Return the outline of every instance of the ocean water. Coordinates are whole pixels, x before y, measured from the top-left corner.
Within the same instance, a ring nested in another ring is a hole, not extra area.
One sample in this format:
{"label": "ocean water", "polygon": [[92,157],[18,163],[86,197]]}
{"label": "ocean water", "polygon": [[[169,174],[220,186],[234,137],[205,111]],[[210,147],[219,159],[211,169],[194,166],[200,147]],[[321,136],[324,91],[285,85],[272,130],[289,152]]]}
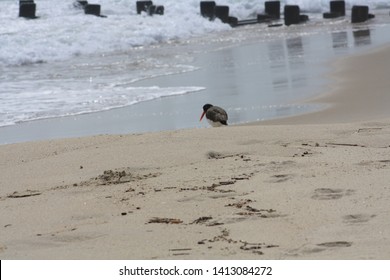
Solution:
{"label": "ocean water", "polygon": [[[127,51],[132,48],[158,44],[175,40],[182,40],[211,32],[216,32],[230,28],[218,21],[211,22],[199,17],[199,0],[186,0],[182,1],[164,0],[153,2],[165,5],[165,17],[156,16],[150,17],[145,14],[136,15],[135,0],[93,0],[89,3],[101,4],[101,14],[108,15],[106,19],[84,15],[82,10],[74,8],[74,0],[37,0],[37,15],[40,19],[34,21],[18,18],[19,0],[0,0],[0,34],[1,38],[0,65],[4,66],[48,62],[68,59],[76,56],[117,51]],[[264,10],[264,0],[218,0],[217,5],[229,5],[231,14],[241,19],[253,18]],[[321,13],[329,10],[329,0],[284,0],[281,4],[298,4],[301,8],[302,12]],[[370,9],[383,8],[390,8],[390,1],[376,0],[351,0],[346,2],[347,9],[356,4],[369,5]]]}
{"label": "ocean water", "polygon": [[[338,55],[350,54],[362,49],[387,43],[389,36],[387,32],[390,22],[390,1],[346,0],[347,10],[353,5],[368,5],[377,18],[366,24],[351,25],[348,17],[334,20],[322,20],[322,13],[329,10],[329,1],[297,0],[285,0],[281,4],[299,4],[302,12],[310,15],[310,21],[305,24],[288,27],[284,26],[271,28],[264,24],[233,29],[219,20],[209,21],[200,16],[199,0],[176,1],[172,0],[155,0],[154,3],[165,7],[165,14],[152,16],[136,14],[135,1],[123,0],[94,0],[88,2],[101,5],[101,13],[106,18],[84,15],[83,11],[74,7],[72,0],[36,0],[38,19],[29,20],[18,17],[19,1],[0,0],[0,127],[18,126],[27,122],[63,117],[72,117],[78,121],[84,115],[118,110],[122,108],[132,108],[131,113],[122,113],[123,122],[136,123],[143,119],[142,127],[134,125],[125,130],[120,127],[113,131],[108,128],[114,126],[108,120],[103,129],[91,133],[105,133],[132,132],[193,127],[200,126],[195,121],[184,121],[167,125],[160,124],[165,115],[178,116],[184,120],[188,114],[185,103],[209,101],[216,102],[228,109],[233,124],[299,113],[311,109],[294,102],[317,93],[312,90],[326,83],[316,78],[326,70],[317,66]],[[264,9],[264,0],[218,0],[218,5],[230,5],[230,14],[241,19],[253,18]],[[163,97],[182,97],[174,101],[181,106],[173,110]],[[260,91],[273,92],[273,95],[249,94],[255,88]],[[233,46],[247,46],[239,51],[232,51]],[[315,54],[315,50],[321,50],[321,55]],[[233,78],[237,80],[235,85],[231,84]],[[187,119],[194,119],[192,113]],[[0,129],[3,136],[6,132]]]}

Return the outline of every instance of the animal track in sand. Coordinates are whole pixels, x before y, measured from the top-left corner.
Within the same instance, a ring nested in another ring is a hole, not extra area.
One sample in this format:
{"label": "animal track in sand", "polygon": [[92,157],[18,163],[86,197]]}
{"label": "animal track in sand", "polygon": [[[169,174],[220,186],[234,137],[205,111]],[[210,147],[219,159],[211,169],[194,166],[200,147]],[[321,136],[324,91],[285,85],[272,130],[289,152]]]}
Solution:
{"label": "animal track in sand", "polygon": [[164,218],[154,217],[149,220],[148,223],[155,223],[172,224],[180,224],[184,222],[180,219],[176,218]]}
{"label": "animal track in sand", "polygon": [[266,171],[273,172],[285,172],[287,168],[289,168],[293,167],[297,165],[297,163],[298,162],[289,160],[287,161],[277,162],[273,161],[269,162],[266,166]]}
{"label": "animal track in sand", "polygon": [[240,209],[242,209],[242,211],[235,214],[242,216],[257,216],[263,218],[274,218],[286,216],[287,215],[283,215],[276,213],[276,210],[272,209],[258,209],[246,204],[248,204],[254,201],[250,199],[244,199],[246,200],[241,200],[237,202],[233,203],[228,203],[230,204],[225,205],[225,207],[234,207]]}
{"label": "animal track in sand", "polygon": [[21,192],[16,192],[18,191],[13,192],[13,193],[6,196],[8,198],[24,198],[33,196],[37,196],[42,194],[42,192],[34,190],[28,190]]}
{"label": "animal track in sand", "polygon": [[218,159],[232,158],[241,159],[244,161],[250,161],[251,159],[246,156],[246,155],[238,153],[237,154],[223,153],[218,152],[214,151],[209,151],[207,154],[208,159],[215,159],[220,160]]}
{"label": "animal track in sand", "polygon": [[297,153],[294,154],[293,157],[305,157],[314,155],[315,153],[310,150],[304,150],[304,151]]}
{"label": "animal track in sand", "polygon": [[390,166],[390,159],[382,159],[384,160],[368,161],[363,161],[359,163],[358,164],[358,165],[366,167],[366,166],[370,166],[376,168],[376,169],[389,168]]}
{"label": "animal track in sand", "polygon": [[180,191],[191,191],[206,190],[212,192],[218,192],[222,193],[235,192],[234,190],[224,189],[218,188],[221,187],[226,186],[233,185],[239,181],[244,180],[248,180],[253,176],[255,175],[255,171],[251,173],[247,174],[246,173],[238,175],[233,176],[229,179],[225,180],[220,180],[211,184],[210,186],[206,186],[198,187],[199,186],[192,187],[180,188]]}
{"label": "animal track in sand", "polygon": [[330,142],[325,144],[327,145],[325,146],[344,147],[357,147],[366,148],[366,145],[359,144],[353,143],[340,143]]}
{"label": "animal track in sand", "polygon": [[199,218],[190,223],[191,224],[203,224],[212,219],[212,217],[210,216],[203,216]]}
{"label": "animal track in sand", "polygon": [[[220,234],[210,239],[205,239],[198,242],[198,244],[202,244],[220,242],[225,242],[229,244],[232,246],[236,245],[240,245],[239,248],[240,250],[247,251],[253,254],[262,255],[265,253],[261,250],[268,249],[278,247],[280,246],[278,245],[268,245],[265,243],[257,243],[249,242],[242,240],[235,240],[230,237],[230,233],[227,229],[223,229]],[[211,246],[208,247],[211,248]]]}
{"label": "animal track in sand", "polygon": [[122,169],[106,170],[101,174],[88,180],[79,183],[75,183],[71,185],[63,185],[52,188],[51,190],[66,189],[71,187],[86,186],[100,186],[117,185],[126,183],[139,181],[160,176],[162,174],[158,172],[154,173],[145,171],[143,172],[139,171],[135,172],[128,168],[120,168]]}
{"label": "animal track in sand", "polygon": [[285,182],[292,179],[296,175],[290,174],[275,174],[277,175],[272,175],[270,180],[266,181],[268,182],[271,183],[280,183]]}
{"label": "animal track in sand", "polygon": [[98,176],[80,184],[85,185],[108,185],[128,183],[129,182],[142,180],[154,177],[161,175],[160,173],[155,173],[137,174],[133,172],[130,171],[130,169],[121,169],[117,170],[107,170],[102,173],[104,174],[98,175]]}
{"label": "animal track in sand", "polygon": [[316,244],[306,244],[299,248],[290,251],[287,255],[294,256],[300,256],[310,254],[315,254],[323,252],[327,250],[336,249],[346,248],[352,246],[352,242],[344,241],[333,241],[329,242],[325,242]]}
{"label": "animal track in sand", "polygon": [[250,206],[246,206],[244,210],[245,211],[238,212],[237,215],[244,216],[253,216],[263,218],[275,218],[284,217],[288,215],[283,215],[276,213],[276,210],[272,209],[257,209]]}
{"label": "animal track in sand", "polygon": [[180,191],[191,191],[206,190],[212,192],[226,193],[235,192],[234,190],[222,189],[217,188],[223,186],[231,185],[235,184],[236,181],[221,181],[217,183],[214,183],[210,186],[197,187],[184,188],[180,188],[179,192]]}
{"label": "animal track in sand", "polygon": [[351,195],[356,191],[348,189],[347,190],[339,189],[323,188],[319,188],[314,190],[314,194],[312,195],[312,199],[319,200],[332,200],[339,199],[345,196]]}
{"label": "animal track in sand", "polygon": [[241,250],[247,251],[251,251],[251,253],[256,254],[262,255],[264,254],[262,250],[261,252],[262,249],[267,249],[272,248],[279,247],[279,245],[268,245],[264,243],[252,243],[242,242],[245,243],[241,246],[240,247]]}
{"label": "animal track in sand", "polygon": [[172,256],[177,256],[190,255],[190,250],[191,252],[192,248],[171,248],[173,249],[169,249],[169,252],[173,253],[172,254]]}
{"label": "animal track in sand", "polygon": [[104,236],[105,235],[91,234],[74,234],[76,235],[68,234],[63,234],[59,235],[51,235],[49,238],[50,240],[61,243],[68,243],[81,242],[99,238]]}
{"label": "animal track in sand", "polygon": [[245,200],[241,200],[237,202],[227,204],[227,205],[224,206],[227,207],[233,207],[241,209],[243,206],[248,204],[249,203],[255,202],[253,200],[249,199],[243,199]]}
{"label": "animal track in sand", "polygon": [[366,133],[371,134],[371,132],[374,132],[382,130],[384,128],[378,127],[369,127],[367,128],[361,128],[356,131],[358,133]]}
{"label": "animal track in sand", "polygon": [[365,223],[371,220],[372,218],[376,217],[376,215],[362,214],[349,214],[351,215],[347,215],[343,216],[343,222],[349,224],[356,224]]}
{"label": "animal track in sand", "polygon": [[342,241],[337,241],[333,242],[326,242],[318,244],[316,245],[318,246],[330,248],[337,248],[344,247],[348,247],[352,246],[352,242]]}
{"label": "animal track in sand", "polygon": [[197,219],[190,223],[189,223],[190,225],[195,224],[203,224],[207,226],[216,226],[223,225],[224,223],[216,221],[212,221],[213,217],[209,216],[204,216]]}
{"label": "animal track in sand", "polygon": [[[39,238],[42,238],[46,240],[49,240],[60,243],[68,243],[81,242],[93,239],[96,239],[104,236],[104,234],[92,233],[78,233],[78,226],[80,226],[79,224],[76,228],[76,226],[72,225],[73,226],[66,226],[62,229],[57,230],[55,231],[43,233],[38,233],[35,235]],[[93,223],[87,223],[83,225],[91,224]],[[92,224],[96,224],[98,223],[94,223]]]}

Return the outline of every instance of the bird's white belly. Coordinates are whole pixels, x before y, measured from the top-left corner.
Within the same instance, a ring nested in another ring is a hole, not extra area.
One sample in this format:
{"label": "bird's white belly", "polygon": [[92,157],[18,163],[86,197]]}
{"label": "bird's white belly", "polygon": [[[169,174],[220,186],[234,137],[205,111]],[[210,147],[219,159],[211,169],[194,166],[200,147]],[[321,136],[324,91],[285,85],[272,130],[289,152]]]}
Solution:
{"label": "bird's white belly", "polygon": [[219,127],[223,125],[221,122],[215,122],[211,120],[207,119],[207,120],[211,126],[215,127]]}

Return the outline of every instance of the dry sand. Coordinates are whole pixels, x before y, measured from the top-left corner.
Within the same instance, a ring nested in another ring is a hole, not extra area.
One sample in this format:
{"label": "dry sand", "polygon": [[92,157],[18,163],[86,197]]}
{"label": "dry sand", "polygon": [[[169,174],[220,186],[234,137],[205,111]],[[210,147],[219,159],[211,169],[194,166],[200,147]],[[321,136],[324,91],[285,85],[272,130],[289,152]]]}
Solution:
{"label": "dry sand", "polygon": [[331,94],[320,98],[322,102],[330,102],[334,106],[322,112],[273,122],[277,125],[235,126],[221,128],[197,129],[133,135],[103,136],[0,146],[0,259],[390,259],[390,115],[388,111],[389,98],[390,47],[370,54],[337,62],[338,83]]}

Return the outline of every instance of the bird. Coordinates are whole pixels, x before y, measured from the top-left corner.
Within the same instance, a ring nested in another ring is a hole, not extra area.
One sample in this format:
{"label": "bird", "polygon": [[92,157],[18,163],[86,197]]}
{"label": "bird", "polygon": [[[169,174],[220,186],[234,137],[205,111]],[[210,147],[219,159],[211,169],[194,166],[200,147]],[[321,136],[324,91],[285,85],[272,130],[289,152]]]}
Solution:
{"label": "bird", "polygon": [[200,118],[200,122],[206,114],[206,118],[210,124],[214,127],[226,126],[227,125],[228,116],[225,110],[220,107],[211,105],[212,104],[205,104],[203,107],[203,112]]}

